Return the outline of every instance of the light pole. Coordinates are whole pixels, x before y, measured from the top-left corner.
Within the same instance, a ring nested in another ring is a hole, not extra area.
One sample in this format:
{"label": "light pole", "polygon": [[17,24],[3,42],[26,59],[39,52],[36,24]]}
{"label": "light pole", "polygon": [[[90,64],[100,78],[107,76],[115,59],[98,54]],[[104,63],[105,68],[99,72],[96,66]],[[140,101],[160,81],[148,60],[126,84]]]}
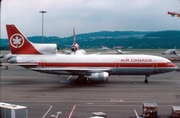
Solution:
{"label": "light pole", "polygon": [[44,13],[48,13],[45,11],[39,11],[39,13],[42,13],[42,44],[44,42],[43,35],[43,31],[44,25],[43,27],[44,23],[43,24],[44,20]]}

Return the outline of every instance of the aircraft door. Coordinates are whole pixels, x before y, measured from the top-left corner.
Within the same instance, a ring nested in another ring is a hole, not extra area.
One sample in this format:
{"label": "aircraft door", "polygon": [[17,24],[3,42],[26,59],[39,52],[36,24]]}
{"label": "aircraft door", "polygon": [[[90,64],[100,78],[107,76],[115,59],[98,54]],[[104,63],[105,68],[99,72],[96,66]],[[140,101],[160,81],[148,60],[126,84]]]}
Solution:
{"label": "aircraft door", "polygon": [[120,67],[120,61],[118,60],[119,61],[115,61],[115,67]]}
{"label": "aircraft door", "polygon": [[46,61],[42,60],[41,61],[39,64],[40,67],[45,67],[45,62]]}
{"label": "aircraft door", "polygon": [[157,63],[153,63],[153,67],[156,68],[157,67]]}

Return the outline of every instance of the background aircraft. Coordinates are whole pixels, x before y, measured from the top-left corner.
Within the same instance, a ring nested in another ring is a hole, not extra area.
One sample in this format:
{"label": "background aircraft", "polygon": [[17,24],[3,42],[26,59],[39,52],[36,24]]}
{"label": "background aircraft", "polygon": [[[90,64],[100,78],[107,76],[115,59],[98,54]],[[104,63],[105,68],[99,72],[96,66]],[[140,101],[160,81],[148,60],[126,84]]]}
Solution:
{"label": "background aircraft", "polygon": [[105,46],[100,46],[102,47],[98,49],[100,50],[108,50],[109,48]]}
{"label": "background aircraft", "polygon": [[120,49],[124,46],[116,46],[113,48],[117,49],[115,51],[109,50],[105,53],[107,54],[127,54],[133,52],[131,51],[123,51]]}
{"label": "background aircraft", "polygon": [[123,51],[119,49],[115,51],[118,53],[116,54],[127,54],[133,52],[131,51]]}
{"label": "background aircraft", "polygon": [[11,53],[4,55],[0,55],[1,62],[7,62],[7,60],[11,57]]}
{"label": "background aircraft", "polygon": [[161,53],[164,55],[177,55],[178,53],[176,49],[176,48],[172,49],[169,49]]}
{"label": "background aircraft", "polygon": [[15,25],[6,25],[8,37],[10,48],[12,55],[8,61],[11,64],[18,65],[26,68],[32,70],[43,73],[53,74],[60,75],[74,75],[78,76],[76,80],[76,84],[82,84],[87,83],[90,79],[90,81],[101,82],[107,82],[110,75],[145,75],[145,83],[148,83],[148,79],[147,79],[150,75],[169,72],[176,70],[177,66],[167,59],[162,57],[157,56],[145,55],[68,55],[55,53],[47,53],[47,52],[52,50],[48,50],[48,47],[46,47],[46,53],[42,53],[44,50],[40,49],[41,45],[35,45],[31,42],[17,29]]}
{"label": "background aircraft", "polygon": [[109,51],[103,53],[107,54],[127,54],[133,52],[131,51],[123,51],[119,49],[115,50],[107,50]]}
{"label": "background aircraft", "polygon": [[168,11],[167,14],[171,15],[173,17],[178,16],[176,17],[180,17],[180,13],[174,12],[172,12]]}
{"label": "background aircraft", "polygon": [[63,53],[68,54],[77,55],[81,55],[86,54],[86,51],[82,49],[79,48],[79,45],[76,41],[75,29],[73,27],[73,44],[70,49],[71,50],[67,50]]}
{"label": "background aircraft", "polygon": [[117,49],[116,52],[118,54],[124,54],[131,53],[131,51],[123,51],[120,49],[124,47],[122,46],[116,46],[113,48]]}
{"label": "background aircraft", "polygon": [[4,56],[2,55],[0,55],[0,63],[2,63],[4,59],[3,60]]}

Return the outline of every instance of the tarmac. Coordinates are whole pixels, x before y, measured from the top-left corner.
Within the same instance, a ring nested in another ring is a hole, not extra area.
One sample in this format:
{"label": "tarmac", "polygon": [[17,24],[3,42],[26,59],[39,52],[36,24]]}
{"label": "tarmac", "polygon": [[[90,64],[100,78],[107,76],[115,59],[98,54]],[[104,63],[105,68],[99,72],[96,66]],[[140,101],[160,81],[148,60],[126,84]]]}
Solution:
{"label": "tarmac", "polygon": [[[28,107],[28,118],[51,118],[51,115],[56,115],[57,112],[61,112],[63,114],[59,114],[58,118],[82,118],[93,117],[92,112],[102,112],[106,113],[108,118],[136,118],[134,111],[135,108],[139,115],[142,115],[142,106],[143,102],[156,102],[158,105],[158,110],[159,118],[170,118],[172,110],[172,106],[180,106],[180,71],[176,71],[168,73],[155,75],[152,75],[148,78],[150,83],[146,84],[144,82],[144,76],[110,76],[108,83],[104,84],[98,84],[76,85],[72,83],[70,84],[61,84],[60,81],[65,80],[70,76],[63,76],[52,75],[41,73],[36,72],[17,66],[10,66],[8,70],[1,66],[0,79],[1,79],[0,86],[0,102],[4,102],[26,106]],[[73,80],[77,77],[73,76],[70,80]],[[178,67],[180,67],[180,63],[176,63]]]}

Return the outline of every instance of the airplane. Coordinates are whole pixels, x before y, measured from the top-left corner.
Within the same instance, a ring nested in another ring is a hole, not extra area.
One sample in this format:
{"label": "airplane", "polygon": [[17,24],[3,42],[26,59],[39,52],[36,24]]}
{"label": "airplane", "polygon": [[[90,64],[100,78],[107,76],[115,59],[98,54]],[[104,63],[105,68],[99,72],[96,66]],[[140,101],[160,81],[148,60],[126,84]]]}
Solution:
{"label": "airplane", "polygon": [[[11,53],[4,55],[0,55],[0,66],[3,66],[2,63],[7,63],[11,56]],[[8,68],[8,65],[5,65],[5,69],[8,70],[9,66]]]}
{"label": "airplane", "polygon": [[0,55],[0,63],[2,63],[4,58],[4,56],[2,55]]}
{"label": "airplane", "polygon": [[[77,84],[85,84],[90,81],[92,81],[104,83],[108,82],[109,76],[114,75],[145,75],[144,83],[148,83],[148,78],[150,75],[164,73],[174,71],[177,69],[177,66],[167,59],[162,57],[150,55],[68,55],[56,53],[49,53],[43,54],[44,50],[40,50],[39,45],[35,45],[26,38],[18,29],[15,25],[11,24],[12,25],[6,25],[7,33],[9,42],[10,50],[12,55],[9,60],[8,59],[9,64],[21,66],[31,70],[43,73],[61,75],[69,75],[74,76],[72,75],[78,76],[75,82]],[[48,47],[45,48],[47,52],[52,49],[48,50]]]}
{"label": "airplane", "polygon": [[115,51],[117,52],[115,53],[120,54],[124,54],[131,53],[131,51],[123,51],[119,49]]}
{"label": "airplane", "polygon": [[108,49],[110,48],[105,47],[101,47],[104,48],[106,50],[107,50],[109,51],[103,52],[106,54],[127,54],[132,52],[130,51],[123,51],[120,49],[124,46],[115,46],[113,47],[118,50],[113,51],[115,50],[110,50]]}
{"label": "airplane", "polygon": [[[53,44],[52,42],[52,44],[48,44],[44,43],[43,44],[35,43],[30,42],[30,45],[34,45],[33,46],[32,50],[30,46],[28,46],[29,42],[28,44],[24,44],[24,43],[23,39],[22,42],[17,39],[19,37],[23,38],[20,36],[22,35],[16,35],[16,37],[12,40],[18,44],[12,46],[16,47],[15,48],[22,45],[19,45],[20,42],[26,46],[27,46],[26,51],[27,54],[30,49],[32,51],[28,53],[31,54],[56,54],[57,52],[57,44]],[[13,55],[14,54],[23,54],[25,50],[23,51],[13,50],[16,52],[10,52],[10,53],[3,56],[3,58],[1,58],[1,63],[6,63]],[[5,65],[5,68],[8,69],[8,65]],[[11,44],[13,42],[9,42],[10,45]],[[36,49],[38,50],[35,50]],[[1,65],[2,67],[2,64]]]}
{"label": "airplane", "polygon": [[177,15],[177,17],[180,17],[180,13],[174,12],[172,12],[168,11],[167,14],[169,14],[173,17]]}
{"label": "airplane", "polygon": [[109,48],[105,46],[100,46],[102,47],[98,49],[100,50],[108,50]]}
{"label": "airplane", "polygon": [[73,27],[73,36],[74,40],[73,44],[70,49],[71,50],[67,50],[63,53],[67,54],[76,55],[82,55],[86,54],[86,51],[82,49],[79,49],[79,46],[77,42],[76,41],[75,29]]}
{"label": "airplane", "polygon": [[115,50],[111,51],[110,50],[106,52],[103,53],[108,54],[127,54],[133,52],[131,51],[123,51],[119,49],[116,50],[114,51]]}
{"label": "airplane", "polygon": [[0,58],[3,58],[5,56],[1,55],[0,54]]}
{"label": "airplane", "polygon": [[[2,63],[6,63],[8,60],[9,58],[10,60],[11,54],[11,53],[4,55],[0,55],[0,66],[2,66],[1,62]],[[8,67],[5,68],[8,69]]]}
{"label": "airplane", "polygon": [[169,49],[161,53],[164,55],[177,55],[178,53],[176,49],[176,48],[172,49]]}
{"label": "airplane", "polygon": [[120,49],[124,47],[122,46],[115,46],[114,48],[118,49],[116,51],[117,54],[124,54],[131,53],[131,51],[123,51]]}

